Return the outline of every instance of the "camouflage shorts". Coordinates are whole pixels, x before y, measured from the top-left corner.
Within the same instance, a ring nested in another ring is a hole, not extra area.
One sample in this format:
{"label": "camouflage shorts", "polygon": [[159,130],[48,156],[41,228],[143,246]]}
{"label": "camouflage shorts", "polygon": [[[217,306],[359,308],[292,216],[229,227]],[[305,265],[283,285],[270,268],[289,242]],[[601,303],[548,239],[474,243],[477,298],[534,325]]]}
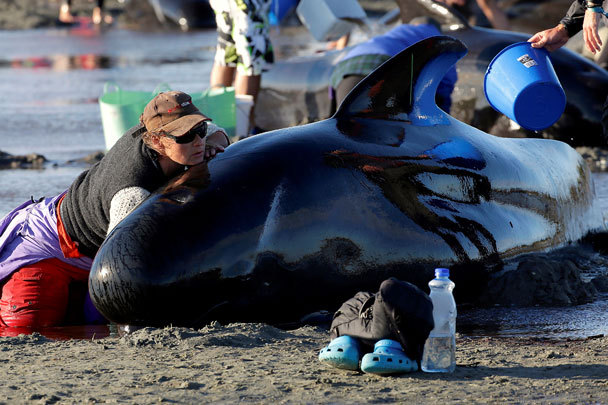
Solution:
{"label": "camouflage shorts", "polygon": [[265,66],[274,62],[273,50],[269,35],[268,13],[271,0],[210,0],[210,4],[215,12],[218,35],[218,41],[215,58],[215,63],[224,66],[236,67],[239,73],[249,76],[260,75]]}

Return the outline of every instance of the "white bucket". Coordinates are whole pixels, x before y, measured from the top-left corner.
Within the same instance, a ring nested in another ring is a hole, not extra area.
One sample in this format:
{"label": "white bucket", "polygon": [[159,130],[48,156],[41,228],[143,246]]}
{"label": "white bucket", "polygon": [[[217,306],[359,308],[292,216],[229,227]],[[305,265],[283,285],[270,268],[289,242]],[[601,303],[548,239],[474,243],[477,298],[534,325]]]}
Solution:
{"label": "white bucket", "polygon": [[236,111],[236,128],[235,132],[237,137],[242,136],[247,136],[249,131],[249,122],[251,110],[254,103],[253,96],[249,95],[235,95]]}

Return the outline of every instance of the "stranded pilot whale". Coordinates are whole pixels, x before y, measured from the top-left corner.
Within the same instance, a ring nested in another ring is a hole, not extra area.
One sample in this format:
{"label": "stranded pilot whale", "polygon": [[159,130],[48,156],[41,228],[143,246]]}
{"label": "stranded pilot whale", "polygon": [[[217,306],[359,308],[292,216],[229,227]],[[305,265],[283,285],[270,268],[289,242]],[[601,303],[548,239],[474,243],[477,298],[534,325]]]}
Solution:
{"label": "stranded pilot whale", "polygon": [[[422,16],[432,17],[440,23],[444,33],[461,41],[466,45],[469,53],[457,63],[458,80],[452,95],[452,116],[485,132],[504,137],[541,137],[560,140],[574,146],[606,146],[607,139],[602,135],[602,118],[603,105],[608,93],[608,72],[586,58],[567,49],[562,48],[551,53],[552,64],[566,94],[567,102],[565,111],[557,122],[547,129],[535,132],[521,128],[490,106],[484,94],[484,75],[492,59],[504,48],[514,43],[528,40],[533,34],[481,28],[472,26],[457,12],[445,4],[431,0],[396,0],[400,5],[402,22],[409,22],[412,18]],[[334,67],[348,52],[349,48],[339,51],[333,51],[295,57],[275,62],[272,68],[263,73],[263,78],[254,113],[256,125],[267,130],[299,125],[328,118],[333,114],[335,101],[328,96],[329,81]],[[545,18],[543,23],[548,27],[552,24]],[[374,28],[381,30],[381,25]],[[386,26],[384,31],[392,27]]]}
{"label": "stranded pilot whale", "polygon": [[359,290],[375,291],[382,280],[392,276],[423,287],[431,279],[434,266],[451,267],[451,278],[458,284],[461,303],[478,292],[490,274],[499,270],[504,260],[524,253],[555,248],[605,226],[595,204],[590,172],[579,154],[566,144],[555,140],[498,138],[462,123],[439,109],[434,100],[438,82],[452,65],[467,52],[464,44],[450,37],[439,36],[416,43],[379,67],[352,91],[332,118],[316,123],[269,132],[237,142],[206,165],[197,166],[152,195],[110,232],[94,260],[88,286],[94,304],[111,322],[136,325],[198,325],[210,321],[261,321],[278,324],[293,321],[308,313],[322,309],[333,310]]}

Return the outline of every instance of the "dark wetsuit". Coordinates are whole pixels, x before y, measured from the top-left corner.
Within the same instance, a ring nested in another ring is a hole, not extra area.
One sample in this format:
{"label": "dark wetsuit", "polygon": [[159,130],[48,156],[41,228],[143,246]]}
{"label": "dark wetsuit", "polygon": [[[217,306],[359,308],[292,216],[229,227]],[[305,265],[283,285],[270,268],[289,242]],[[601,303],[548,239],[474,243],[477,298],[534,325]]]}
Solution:
{"label": "dark wetsuit", "polygon": [[582,30],[583,24],[584,19],[585,9],[583,1],[574,0],[571,5],[566,15],[561,19],[560,23],[565,26],[569,37],[573,36],[581,30]]}

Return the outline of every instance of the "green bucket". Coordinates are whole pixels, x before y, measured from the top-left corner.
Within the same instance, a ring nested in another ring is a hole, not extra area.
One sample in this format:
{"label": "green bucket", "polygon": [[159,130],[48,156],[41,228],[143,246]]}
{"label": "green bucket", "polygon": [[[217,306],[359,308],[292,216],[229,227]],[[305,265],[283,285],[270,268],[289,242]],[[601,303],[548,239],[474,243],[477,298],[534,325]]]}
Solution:
{"label": "green bucket", "polygon": [[[160,92],[171,90],[168,84],[164,83],[160,84],[152,92],[123,90],[115,83],[109,82],[104,85],[103,93],[99,100],[103,131],[106,147],[108,151],[120,137],[129,129],[139,123],[139,118],[148,102]],[[236,118],[234,87],[209,89],[199,93],[191,93],[193,102],[203,113],[211,118],[215,124],[225,129],[230,137],[234,136]]]}
{"label": "green bucket", "polygon": [[223,87],[221,88],[211,88],[199,93],[190,93],[194,105],[205,115],[212,119],[213,123],[225,129],[229,137],[234,137],[236,130],[236,115],[235,92],[233,87]]}
{"label": "green bucket", "polygon": [[167,84],[160,84],[153,92],[123,90],[115,83],[109,82],[104,85],[103,93],[99,100],[103,131],[105,140],[106,150],[109,150],[120,137],[129,129],[139,123],[139,118],[147,103],[157,94],[162,91],[170,90]]}

